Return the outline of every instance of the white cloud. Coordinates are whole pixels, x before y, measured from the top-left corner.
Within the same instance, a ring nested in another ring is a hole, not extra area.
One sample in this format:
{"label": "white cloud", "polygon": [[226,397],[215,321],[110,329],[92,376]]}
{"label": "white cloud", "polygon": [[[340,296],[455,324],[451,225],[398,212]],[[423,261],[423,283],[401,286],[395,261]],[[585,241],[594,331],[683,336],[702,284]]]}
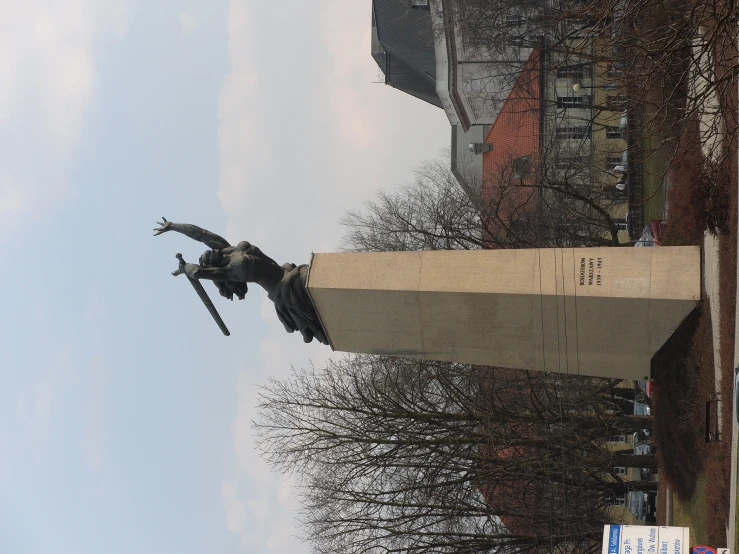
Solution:
{"label": "white cloud", "polygon": [[[371,27],[367,21],[359,28],[342,24],[344,16],[342,10],[332,9],[324,11],[322,19],[322,39],[327,51],[331,57],[331,63],[323,84],[333,110],[337,131],[342,141],[346,141],[355,149],[371,146],[373,141],[382,141],[382,127],[377,124],[375,111],[370,100],[376,91],[371,89],[378,84],[371,84],[376,75],[376,67],[370,60]],[[369,63],[358,63],[359,59]]]}
{"label": "white cloud", "polygon": [[257,390],[252,372],[245,368],[239,374],[237,389],[238,401],[237,415],[232,425],[233,445],[236,456],[236,466],[232,474],[222,485],[221,490],[226,528],[238,538],[240,547],[244,550],[257,554],[269,552],[296,554],[307,552],[307,547],[297,540],[294,520],[297,504],[292,494],[292,482],[273,472],[259,457],[255,449],[250,422],[256,417]]}
{"label": "white cloud", "polygon": [[197,28],[199,24],[199,20],[197,15],[194,11],[190,10],[191,11],[186,11],[179,14],[178,19],[179,22],[183,31],[188,34],[194,32]]}
{"label": "white cloud", "polygon": [[[388,188],[411,181],[413,167],[448,144],[449,128],[443,111],[387,87],[375,84],[377,68],[370,55],[370,17],[366,3],[330,0],[285,19],[280,3],[247,4],[246,0],[230,0],[228,15],[228,50],[231,67],[223,82],[218,101],[220,175],[218,197],[227,218],[226,235],[230,241],[250,240],[279,262],[308,263],[311,250],[319,252],[335,248],[340,229],[336,222],[346,208],[352,208],[379,188]],[[318,366],[333,354],[328,347],[316,343],[305,345],[298,333],[287,334],[278,320],[272,303],[263,295],[260,309],[265,335],[260,344],[261,359],[251,367],[241,367],[237,385],[238,405],[232,428],[235,469],[225,477],[226,488],[222,490],[226,526],[250,552],[304,553],[310,548],[293,537],[297,532],[293,519],[297,505],[291,481],[271,472],[255,451],[251,421],[256,418],[257,392],[254,385],[268,377],[286,378],[291,366],[304,367],[311,359]],[[280,21],[280,37],[269,24]]]}
{"label": "white cloud", "polygon": [[260,308],[260,313],[263,324],[268,330],[268,335],[261,344],[262,367],[266,368],[263,378],[257,377],[254,368],[244,368],[240,371],[236,388],[238,400],[236,416],[232,424],[232,437],[236,463],[233,474],[223,485],[221,491],[224,507],[226,527],[239,538],[240,545],[251,552],[274,552],[296,554],[309,551],[307,545],[302,545],[296,537],[299,531],[296,527],[294,519],[297,514],[298,505],[293,493],[294,480],[271,471],[267,464],[261,460],[256,450],[251,422],[257,418],[256,406],[258,399],[257,383],[263,382],[266,377],[286,378],[289,374],[291,365],[305,365],[310,355],[316,363],[323,363],[332,353],[325,345],[316,344],[304,345],[300,334],[287,334],[276,316],[273,303],[263,296]]}
{"label": "white cloud", "polygon": [[113,31],[118,37],[123,35],[129,19],[124,0],[67,0],[62,3],[50,0],[0,1],[0,101],[0,140],[9,142],[0,159],[4,171],[0,178],[0,237],[16,228],[24,216],[43,211],[62,199],[66,193],[64,173],[80,139],[86,112],[94,95],[96,85],[95,46],[106,31]]}
{"label": "white cloud", "polygon": [[[257,58],[256,49],[251,40],[255,30],[250,23],[246,0],[233,0],[229,3],[228,16],[228,50],[231,68],[224,80],[218,100],[218,114],[219,122],[218,141],[221,173],[218,197],[229,219],[227,230],[228,236],[236,236],[243,231],[241,225],[234,223],[238,214],[251,200],[248,187],[255,160],[263,164],[271,164],[272,152],[269,144],[263,140],[260,131],[268,124],[258,107],[259,99],[259,74],[253,63]],[[258,243],[260,237],[253,237],[252,242]]]}
{"label": "white cloud", "polygon": [[412,169],[421,161],[435,156],[441,147],[448,145],[449,127],[443,111],[384,85],[374,84],[378,68],[370,55],[370,17],[364,4],[329,0],[308,14],[292,14],[303,23],[298,27],[285,20],[281,30],[288,39],[278,41],[262,21],[282,21],[279,3],[258,7],[241,0],[232,0],[229,5],[228,46],[231,68],[223,83],[218,103],[220,172],[218,197],[227,217],[227,234],[235,240],[247,239],[267,250],[290,234],[290,243],[306,252],[336,249],[338,230],[337,221],[345,209],[353,208],[379,188],[392,188],[412,181]]}
{"label": "white cloud", "polygon": [[32,196],[27,189],[7,175],[2,175],[0,178],[0,220],[6,220],[24,212],[30,210]]}
{"label": "white cloud", "polygon": [[86,467],[93,470],[101,469],[105,458],[105,446],[106,442],[105,431],[105,425],[106,407],[108,403],[108,389],[111,372],[102,357],[97,357],[90,365],[84,373],[83,377],[86,385],[86,409],[85,426],[83,434],[83,456]]}
{"label": "white cloud", "polygon": [[246,532],[246,509],[236,494],[233,483],[227,482],[223,482],[221,490],[221,495],[224,503],[226,522],[226,526],[230,532],[241,535]]}
{"label": "white cloud", "polygon": [[75,375],[69,366],[69,353],[66,348],[59,351],[52,359],[49,367],[38,376],[31,386],[16,399],[16,416],[24,433],[26,440],[34,447],[39,449],[44,447],[49,440],[53,421],[53,416],[56,411],[66,383]]}

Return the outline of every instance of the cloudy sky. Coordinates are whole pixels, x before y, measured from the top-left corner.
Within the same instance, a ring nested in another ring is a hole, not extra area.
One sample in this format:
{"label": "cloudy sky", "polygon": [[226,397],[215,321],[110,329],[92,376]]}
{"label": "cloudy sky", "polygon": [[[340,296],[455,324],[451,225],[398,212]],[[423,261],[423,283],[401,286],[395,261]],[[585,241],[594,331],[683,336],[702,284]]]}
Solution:
{"label": "cloudy sky", "polygon": [[235,242],[248,239],[280,262],[307,263],[311,251],[335,251],[341,234],[337,219],[377,190],[410,182],[412,168],[448,145],[450,128],[442,111],[376,82],[378,70],[369,54],[371,0],[270,1],[0,0],[0,235],[2,319],[0,323],[0,552],[14,554],[269,552],[299,554],[309,551],[295,539],[295,504],[289,482],[269,472],[254,453],[251,428],[256,383],[328,356],[327,347],[303,345],[300,336],[285,334],[261,288],[253,287],[245,301],[229,303],[209,289],[233,336],[223,337],[184,278],[171,278],[177,251],[193,262],[204,248],[179,234],[151,235],[159,217],[201,225]]}

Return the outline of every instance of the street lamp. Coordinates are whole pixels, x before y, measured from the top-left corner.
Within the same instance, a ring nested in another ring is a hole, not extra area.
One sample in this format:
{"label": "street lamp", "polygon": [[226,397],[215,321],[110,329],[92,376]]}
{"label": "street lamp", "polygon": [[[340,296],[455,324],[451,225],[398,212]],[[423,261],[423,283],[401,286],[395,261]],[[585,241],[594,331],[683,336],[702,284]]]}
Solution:
{"label": "street lamp", "polygon": [[593,85],[587,86],[580,83],[575,83],[572,87],[573,91],[577,93],[584,89],[589,89],[593,90],[598,88],[602,88],[604,90],[613,90],[617,89],[617,85],[614,83],[609,83],[601,85]]}

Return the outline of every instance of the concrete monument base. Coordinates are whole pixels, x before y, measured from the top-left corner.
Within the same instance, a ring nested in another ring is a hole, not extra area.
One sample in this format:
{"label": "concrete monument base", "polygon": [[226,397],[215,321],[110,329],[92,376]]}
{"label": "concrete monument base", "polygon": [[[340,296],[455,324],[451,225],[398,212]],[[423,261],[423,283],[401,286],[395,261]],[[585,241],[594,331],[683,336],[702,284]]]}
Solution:
{"label": "concrete monument base", "polygon": [[595,248],[314,254],[307,286],[333,349],[341,351],[395,355],[505,367],[641,380],[650,375],[650,359],[701,299],[700,247],[657,247],[653,248]]}

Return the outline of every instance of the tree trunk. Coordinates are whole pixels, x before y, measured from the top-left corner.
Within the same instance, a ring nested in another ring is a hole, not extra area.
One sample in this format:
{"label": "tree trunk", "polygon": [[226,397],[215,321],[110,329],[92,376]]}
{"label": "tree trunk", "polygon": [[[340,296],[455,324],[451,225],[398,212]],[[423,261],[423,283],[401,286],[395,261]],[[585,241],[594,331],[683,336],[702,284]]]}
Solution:
{"label": "tree trunk", "polygon": [[601,486],[615,495],[620,494],[625,494],[631,491],[654,492],[658,490],[658,481],[624,481],[622,482],[603,483]]}
{"label": "tree trunk", "polygon": [[612,458],[614,466],[657,469],[658,465],[656,456],[652,454],[645,455],[623,454],[617,454]]}

